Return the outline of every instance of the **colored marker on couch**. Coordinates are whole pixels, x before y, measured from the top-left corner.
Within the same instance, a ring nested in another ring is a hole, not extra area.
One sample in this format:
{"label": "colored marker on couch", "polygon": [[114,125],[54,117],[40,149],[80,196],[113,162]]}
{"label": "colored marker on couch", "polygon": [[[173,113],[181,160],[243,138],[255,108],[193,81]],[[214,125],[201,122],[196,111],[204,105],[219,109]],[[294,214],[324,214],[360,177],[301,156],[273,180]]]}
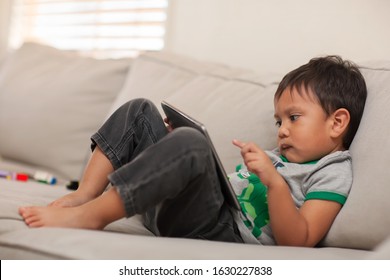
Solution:
{"label": "colored marker on couch", "polygon": [[32,177],[31,175],[32,179],[33,179],[38,182],[47,184],[52,185],[56,184],[57,183],[57,179],[53,176],[50,174],[46,172],[41,171],[37,171],[37,173],[36,171]]}
{"label": "colored marker on couch", "polygon": [[28,174],[16,172],[12,172],[1,170],[0,171],[0,178],[4,178],[9,180],[13,180],[26,182],[29,178]]}

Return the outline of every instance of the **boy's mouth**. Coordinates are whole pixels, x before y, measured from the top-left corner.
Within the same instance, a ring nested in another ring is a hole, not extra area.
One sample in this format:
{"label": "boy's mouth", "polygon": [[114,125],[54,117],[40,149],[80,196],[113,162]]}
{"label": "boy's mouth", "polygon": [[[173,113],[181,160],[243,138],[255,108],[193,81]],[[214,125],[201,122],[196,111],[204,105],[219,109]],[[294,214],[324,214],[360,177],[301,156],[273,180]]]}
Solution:
{"label": "boy's mouth", "polygon": [[281,144],[280,147],[280,151],[283,152],[284,152],[290,149],[291,147],[292,149],[292,146],[287,144]]}

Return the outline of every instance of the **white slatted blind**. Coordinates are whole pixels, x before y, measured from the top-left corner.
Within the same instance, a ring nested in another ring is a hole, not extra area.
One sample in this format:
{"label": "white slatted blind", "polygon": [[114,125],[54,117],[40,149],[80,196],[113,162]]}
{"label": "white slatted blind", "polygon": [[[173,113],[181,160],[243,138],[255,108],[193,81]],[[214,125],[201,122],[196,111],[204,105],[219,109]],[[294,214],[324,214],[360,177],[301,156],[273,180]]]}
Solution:
{"label": "white slatted blind", "polygon": [[169,0],[79,0],[75,1],[67,0],[15,0],[13,8],[13,21],[11,33],[11,43],[14,47],[24,41],[33,41],[53,46],[62,49],[80,51],[96,57],[105,58],[109,57],[114,58],[126,56],[134,56],[143,50],[161,50],[164,45],[166,10]]}

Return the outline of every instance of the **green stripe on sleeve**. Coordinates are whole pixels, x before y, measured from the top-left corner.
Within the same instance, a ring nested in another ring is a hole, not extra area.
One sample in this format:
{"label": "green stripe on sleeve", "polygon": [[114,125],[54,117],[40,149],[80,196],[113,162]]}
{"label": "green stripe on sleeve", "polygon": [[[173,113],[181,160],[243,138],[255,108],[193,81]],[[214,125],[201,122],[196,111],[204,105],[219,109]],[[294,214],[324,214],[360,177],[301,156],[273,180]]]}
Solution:
{"label": "green stripe on sleeve", "polygon": [[337,193],[322,191],[314,191],[316,192],[311,192],[306,195],[305,201],[307,200],[311,200],[316,199],[333,201],[337,202],[343,205],[345,204],[347,197],[344,195],[339,194]]}

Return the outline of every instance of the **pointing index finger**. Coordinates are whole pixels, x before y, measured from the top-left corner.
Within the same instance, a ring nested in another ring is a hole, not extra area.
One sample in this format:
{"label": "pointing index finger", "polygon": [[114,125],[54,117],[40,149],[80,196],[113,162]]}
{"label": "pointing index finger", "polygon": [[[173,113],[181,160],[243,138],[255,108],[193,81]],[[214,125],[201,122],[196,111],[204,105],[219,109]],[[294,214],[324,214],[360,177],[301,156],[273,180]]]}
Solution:
{"label": "pointing index finger", "polygon": [[236,147],[242,148],[247,144],[236,139],[235,139],[231,142],[233,142],[233,145],[238,146]]}

